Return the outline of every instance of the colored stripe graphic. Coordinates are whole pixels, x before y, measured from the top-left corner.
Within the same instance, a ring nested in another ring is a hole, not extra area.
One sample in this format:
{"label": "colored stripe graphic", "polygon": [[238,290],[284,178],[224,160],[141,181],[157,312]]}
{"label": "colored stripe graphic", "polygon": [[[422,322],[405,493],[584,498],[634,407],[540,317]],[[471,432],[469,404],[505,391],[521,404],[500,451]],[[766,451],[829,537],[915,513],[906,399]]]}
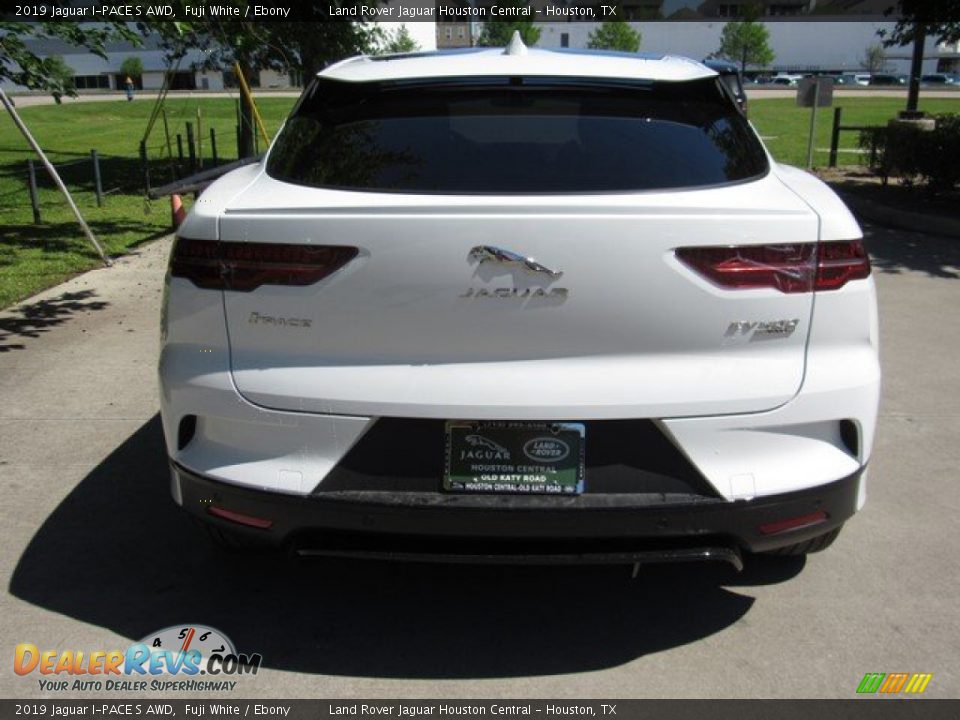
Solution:
{"label": "colored stripe graphic", "polygon": [[876,693],[885,677],[885,673],[866,673],[856,691],[857,693],[866,694]]}
{"label": "colored stripe graphic", "polygon": [[866,673],[855,691],[859,694],[896,694],[901,693],[920,694],[924,692],[933,677],[933,673]]}
{"label": "colored stripe graphic", "polygon": [[918,694],[923,693],[932,678],[932,674],[928,673],[914,673],[903,692]]}
{"label": "colored stripe graphic", "polygon": [[900,692],[909,677],[909,673],[890,673],[878,691],[881,693],[892,694]]}

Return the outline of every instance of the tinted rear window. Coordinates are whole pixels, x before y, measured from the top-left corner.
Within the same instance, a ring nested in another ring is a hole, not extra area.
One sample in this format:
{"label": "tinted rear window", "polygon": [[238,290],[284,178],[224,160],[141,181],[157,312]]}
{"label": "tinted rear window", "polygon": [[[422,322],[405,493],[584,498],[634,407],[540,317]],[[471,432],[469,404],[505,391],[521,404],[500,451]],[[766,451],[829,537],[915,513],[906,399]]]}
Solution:
{"label": "tinted rear window", "polygon": [[502,78],[455,84],[436,83],[402,84],[347,83],[318,79],[306,92],[270,153],[267,171],[273,178],[301,185],[357,190],[432,193],[560,193],[607,192],[700,187],[745,180],[767,172],[766,155],[746,122],[712,78],[680,83],[578,83],[568,80]]}

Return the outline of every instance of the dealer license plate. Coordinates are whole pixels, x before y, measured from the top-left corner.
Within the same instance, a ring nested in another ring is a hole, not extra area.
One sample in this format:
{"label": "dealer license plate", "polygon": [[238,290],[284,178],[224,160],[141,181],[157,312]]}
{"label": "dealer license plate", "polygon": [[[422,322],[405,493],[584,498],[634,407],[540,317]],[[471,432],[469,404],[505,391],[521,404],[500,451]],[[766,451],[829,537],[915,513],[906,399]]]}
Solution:
{"label": "dealer license plate", "polygon": [[583,491],[585,426],[581,423],[490,421],[447,421],[446,426],[446,456],[444,486],[446,490],[460,492],[527,494],[577,494]]}

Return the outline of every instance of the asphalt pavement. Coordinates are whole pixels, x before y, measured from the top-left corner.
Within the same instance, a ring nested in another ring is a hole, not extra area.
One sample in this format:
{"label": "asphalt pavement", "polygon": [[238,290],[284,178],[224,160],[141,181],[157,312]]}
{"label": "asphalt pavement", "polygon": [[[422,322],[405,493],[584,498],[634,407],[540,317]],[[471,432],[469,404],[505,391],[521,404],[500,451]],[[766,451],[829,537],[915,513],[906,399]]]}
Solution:
{"label": "asphalt pavement", "polygon": [[240,679],[234,697],[467,697],[478,698],[809,697],[850,698],[866,672],[933,672],[926,697],[960,697],[960,592],[958,515],[960,476],[960,326],[953,314],[960,300],[960,242],[939,237],[871,228],[867,233],[880,295],[884,392],[866,509],[852,520],[831,550],[805,559],[749,560],[743,574],[707,565],[645,567],[634,580],[628,568],[521,568],[428,566],[322,560],[299,563],[270,557],[236,558],[213,549],[170,499],[159,420],[155,371],[162,278],[169,238],[143,246],[112,268],[89,272],[0,314],[0,518],[4,525],[0,567],[6,582],[0,605],[0,697],[130,697],[131,692],[51,693],[40,690],[37,673],[20,678],[11,668],[16,643],[58,650],[118,650],[164,627],[198,622],[225,631],[242,652],[263,654],[261,673]]}

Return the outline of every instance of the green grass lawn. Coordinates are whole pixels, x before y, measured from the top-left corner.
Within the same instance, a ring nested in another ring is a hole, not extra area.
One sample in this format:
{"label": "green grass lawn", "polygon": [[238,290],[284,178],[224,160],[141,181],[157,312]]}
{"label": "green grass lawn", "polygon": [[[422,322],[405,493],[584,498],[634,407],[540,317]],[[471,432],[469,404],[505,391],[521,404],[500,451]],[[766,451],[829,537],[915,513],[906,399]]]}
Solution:
{"label": "green grass lawn", "polygon": [[[141,243],[170,231],[169,200],[145,200],[138,150],[154,102],[144,99],[131,103],[119,101],[26,107],[18,111],[61,174],[88,223],[111,255],[123,254]],[[34,156],[8,114],[0,111],[0,309],[78,273],[100,265],[100,259],[83,234],[61,195],[37,160],[42,225],[34,225],[27,186],[26,160]],[[178,99],[168,99],[166,106],[173,151],[176,156],[176,133],[182,134],[187,155],[185,121],[193,121],[195,130],[197,109],[201,110],[204,156],[210,166],[209,127],[216,129],[218,157],[222,161],[237,159],[234,100],[228,98]],[[159,186],[173,179],[162,120],[158,120],[148,141],[152,183]],[[263,97],[257,101],[269,134],[276,131],[296,99]],[[102,208],[96,207],[90,149],[99,151],[103,190],[108,191]]]}
{"label": "green grass lawn", "polygon": [[[811,108],[798,108],[793,98],[775,98],[771,99],[751,99],[749,106],[750,118],[773,156],[780,162],[805,167]],[[834,107],[817,109],[813,162],[814,167],[827,166],[834,110],[835,106],[842,108],[842,126],[884,125],[905,107],[905,98],[842,98],[834,97]],[[841,132],[838,159],[838,165],[855,165],[860,163],[860,155],[851,151],[857,149],[859,132]],[[960,113],[960,93],[952,97],[919,100],[920,109],[932,114]]]}
{"label": "green grass lawn", "polygon": [[[23,107],[21,115],[55,164],[79,161],[62,168],[62,174],[90,225],[111,254],[121,254],[170,230],[168,200],[145,201],[137,149],[154,103],[145,97],[132,103],[123,101]],[[26,181],[26,159],[32,156],[28,146],[7,115],[0,112],[0,307],[5,307],[70,276],[99,265],[99,259],[82,234],[66,204],[42,169],[38,166],[42,225],[33,224]],[[752,99],[750,106],[751,119],[777,160],[802,166],[805,162],[809,109],[797,108],[793,99]],[[215,128],[220,161],[236,159],[235,112],[234,99],[226,98],[170,99],[166,105],[173,150],[176,155],[176,133],[182,134],[186,144],[185,121],[196,123],[197,108],[201,110],[204,158],[210,158],[209,127]],[[902,98],[842,98],[835,102],[844,108],[844,124],[859,125],[883,124],[905,106]],[[173,179],[162,122],[158,120],[148,143],[153,185],[163,184]],[[262,97],[257,101],[269,133],[276,131],[296,99],[292,98]],[[95,147],[100,155],[104,189],[109,191],[103,208],[96,208],[89,151]],[[933,113],[960,112],[960,98],[921,100],[921,108]],[[832,109],[819,110],[816,148],[828,148]],[[856,148],[857,133],[843,133],[841,148]],[[840,153],[840,164],[856,164],[859,160],[855,153]],[[815,154],[815,165],[826,165],[826,151]]]}

